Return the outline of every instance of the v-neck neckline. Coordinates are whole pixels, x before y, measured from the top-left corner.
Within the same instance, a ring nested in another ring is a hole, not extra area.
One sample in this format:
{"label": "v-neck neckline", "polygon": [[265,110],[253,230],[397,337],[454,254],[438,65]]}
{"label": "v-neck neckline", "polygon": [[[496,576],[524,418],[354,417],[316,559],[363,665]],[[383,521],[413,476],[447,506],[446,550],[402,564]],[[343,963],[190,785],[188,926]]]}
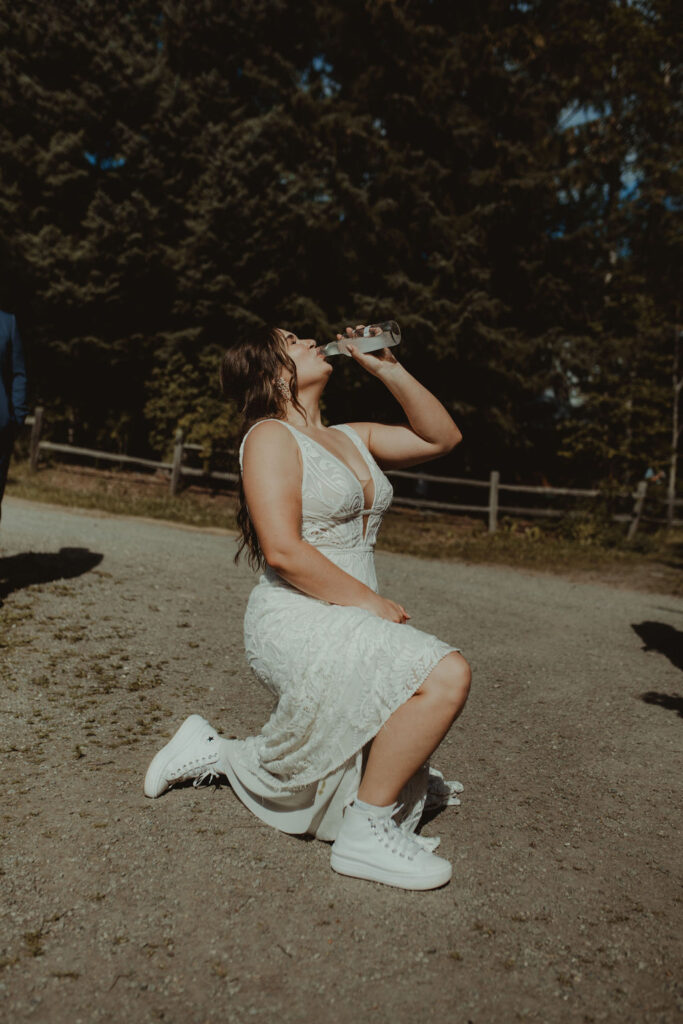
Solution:
{"label": "v-neck neckline", "polygon": [[[287,425],[309,439],[312,442],[327,453],[330,457],[343,466],[355,481],[360,488],[363,499],[363,514],[369,514],[373,511],[377,495],[377,483],[372,469],[372,465],[361,450],[359,449],[361,455],[370,472],[370,476],[373,484],[373,492],[372,501],[369,506],[365,506],[365,492],[362,483],[357,475],[346,462],[332,452],[323,444],[299,429],[288,423]],[[341,429],[341,425],[334,425],[327,429]],[[359,437],[362,445],[362,439]]]}

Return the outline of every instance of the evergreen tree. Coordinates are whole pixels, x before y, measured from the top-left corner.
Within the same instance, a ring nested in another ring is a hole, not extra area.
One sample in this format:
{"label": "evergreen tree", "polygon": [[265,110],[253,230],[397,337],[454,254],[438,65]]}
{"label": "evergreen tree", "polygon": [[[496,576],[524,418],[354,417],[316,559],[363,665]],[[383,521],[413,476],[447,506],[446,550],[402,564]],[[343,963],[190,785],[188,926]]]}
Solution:
{"label": "evergreen tree", "polygon": [[[680,196],[680,28],[671,0],[539,0],[454,4],[451,0],[303,1],[294,8],[282,0],[135,2],[123,14],[113,0],[65,6],[48,1],[3,12],[1,73],[3,165],[0,176],[2,304],[18,315],[29,344],[35,395],[49,405],[48,421],[71,416],[78,438],[140,452],[165,449],[178,421],[208,444],[236,431],[235,409],[218,414],[216,375],[220,348],[263,321],[277,322],[325,341],[345,323],[396,317],[404,329],[403,359],[451,408],[467,437],[452,463],[479,476],[498,466],[507,479],[545,476],[592,483],[606,475],[629,479],[666,456],[671,417],[670,376],[680,257],[676,196]],[[331,421],[399,415],[390,395],[341,359],[325,398]]]}
{"label": "evergreen tree", "polygon": [[[249,107],[223,109],[220,123],[205,126],[207,160],[188,198],[190,230],[176,267],[190,294],[213,287],[219,307],[217,331],[232,312],[237,330],[257,318],[274,319],[324,340],[344,323],[396,317],[405,330],[404,359],[445,398],[474,441],[466,450],[470,468],[487,468],[496,460],[536,458],[524,421],[537,415],[532,403],[544,380],[545,338],[530,337],[520,313],[546,240],[544,219],[554,200],[553,172],[543,144],[560,102],[549,103],[523,67],[535,50],[524,15],[505,4],[490,5],[488,23],[447,3],[355,4],[318,3],[311,11],[315,32],[283,57],[281,25],[271,19],[255,33],[263,49],[254,58],[260,74],[248,83]],[[327,399],[332,419],[398,414],[393,402],[353,368],[340,363]],[[173,50],[201,48],[201,38],[187,9],[188,22],[174,26],[182,40]],[[218,38],[221,25],[211,24],[210,38]],[[245,60],[241,80],[254,74]],[[233,13],[229,36],[239,36]],[[202,95],[201,74],[192,89]]]}
{"label": "evergreen tree", "polygon": [[155,150],[160,114],[168,90],[158,39],[156,5],[138,3],[125,18],[115,2],[91,4],[82,1],[69,7],[53,2],[5,11],[2,75],[4,117],[2,127],[3,163],[2,194],[7,217],[2,256],[8,287],[2,301],[18,315],[29,345],[31,377],[36,398],[49,404],[51,418],[63,414],[75,423],[80,440],[97,439],[108,446],[138,447],[145,437],[137,413],[144,398],[144,382],[155,356],[154,343],[171,279],[163,261],[164,249],[173,242],[174,204]]}
{"label": "evergreen tree", "polygon": [[608,476],[620,481],[635,481],[649,465],[660,465],[666,460],[670,438],[672,344],[679,286],[676,268],[681,266],[681,236],[676,224],[681,188],[681,103],[680,80],[681,22],[669,0],[626,4],[603,1],[598,4],[562,4],[562,20],[553,25],[552,72],[560,76],[571,110],[584,111],[584,121],[564,131],[558,156],[565,223],[556,247],[579,315],[558,353],[563,375],[573,387],[577,401],[564,426],[563,452],[573,478],[596,481]]}

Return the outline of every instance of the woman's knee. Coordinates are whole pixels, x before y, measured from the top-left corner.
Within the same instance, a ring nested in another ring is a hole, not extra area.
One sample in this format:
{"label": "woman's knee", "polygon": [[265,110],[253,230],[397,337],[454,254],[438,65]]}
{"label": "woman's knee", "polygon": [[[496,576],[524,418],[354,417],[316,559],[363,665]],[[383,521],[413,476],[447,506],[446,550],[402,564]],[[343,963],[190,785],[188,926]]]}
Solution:
{"label": "woman's knee", "polygon": [[461,709],[467,698],[471,685],[472,674],[470,666],[464,657],[458,653],[452,653],[444,658],[430,674],[421,688],[421,692],[442,703],[450,705],[456,713]]}

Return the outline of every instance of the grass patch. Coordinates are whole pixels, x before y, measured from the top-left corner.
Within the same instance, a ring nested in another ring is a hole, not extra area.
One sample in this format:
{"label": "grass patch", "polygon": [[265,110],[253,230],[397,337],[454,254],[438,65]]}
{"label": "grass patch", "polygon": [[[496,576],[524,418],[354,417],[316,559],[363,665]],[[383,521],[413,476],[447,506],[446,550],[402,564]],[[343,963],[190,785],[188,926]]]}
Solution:
{"label": "grass patch", "polygon": [[172,498],[168,492],[168,481],[166,477],[58,464],[48,465],[32,475],[26,462],[12,460],[6,493],[10,496],[36,501],[119,514],[160,519],[202,527],[217,527],[231,530],[236,529],[235,496],[211,492],[198,487],[191,487]]}
{"label": "grass patch", "polygon": [[[625,541],[625,526],[606,523],[586,512],[580,519],[540,525],[538,521],[503,519],[496,534],[489,534],[482,521],[473,518],[395,508],[386,515],[378,545],[380,549],[435,559],[510,566],[514,568],[552,572],[683,597],[683,529],[639,534],[634,545]],[[236,495],[191,485],[174,499],[168,493],[168,477],[54,463],[31,475],[26,462],[13,461],[6,493],[15,497],[125,515],[149,517],[196,526],[236,530]]]}
{"label": "grass patch", "polygon": [[641,534],[636,543],[628,544],[623,535],[626,531],[620,527],[604,534],[599,530],[592,532],[586,529],[584,521],[577,530],[579,537],[563,535],[564,526],[554,524],[544,527],[521,520],[503,520],[496,534],[489,534],[483,524],[470,519],[395,509],[386,519],[378,546],[386,550],[408,553],[427,558],[509,566],[515,568],[551,572],[683,596],[683,530],[661,531],[652,535]]}

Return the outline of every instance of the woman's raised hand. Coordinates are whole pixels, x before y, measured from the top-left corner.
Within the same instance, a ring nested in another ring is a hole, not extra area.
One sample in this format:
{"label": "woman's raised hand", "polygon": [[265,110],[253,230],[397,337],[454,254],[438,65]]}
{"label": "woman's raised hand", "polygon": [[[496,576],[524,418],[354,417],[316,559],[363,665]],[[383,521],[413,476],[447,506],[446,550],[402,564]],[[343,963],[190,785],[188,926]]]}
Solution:
{"label": "woman's raised hand", "polygon": [[[369,372],[378,377],[388,367],[399,363],[390,348],[379,349],[371,353],[361,353],[352,340],[345,346],[353,359]],[[365,329],[365,325],[357,325],[355,329],[351,327],[346,327],[345,333],[347,340]],[[370,328],[372,336],[381,333],[381,327]],[[341,334],[337,334],[335,338],[339,341],[345,337]]]}

